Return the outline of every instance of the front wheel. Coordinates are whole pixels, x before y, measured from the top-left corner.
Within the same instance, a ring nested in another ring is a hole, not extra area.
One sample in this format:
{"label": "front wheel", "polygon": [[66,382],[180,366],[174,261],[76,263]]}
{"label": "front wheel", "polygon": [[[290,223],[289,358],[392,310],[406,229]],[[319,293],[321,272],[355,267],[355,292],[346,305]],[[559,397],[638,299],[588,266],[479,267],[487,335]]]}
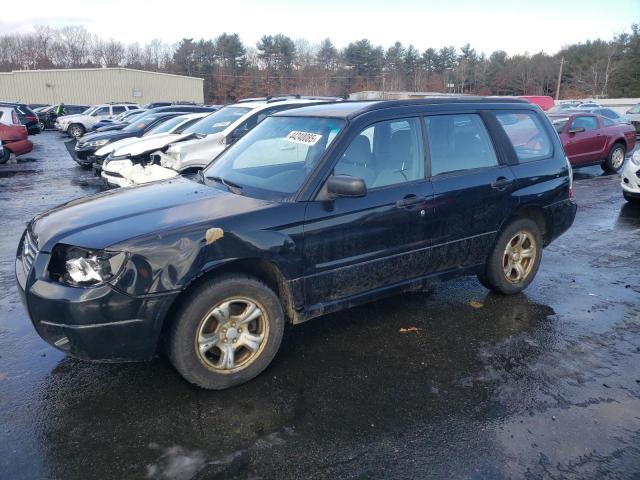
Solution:
{"label": "front wheel", "polygon": [[624,145],[620,143],[615,143],[612,147],[605,161],[601,165],[604,171],[613,173],[618,172],[624,163],[626,153],[626,149]]}
{"label": "front wheel", "polygon": [[72,124],[72,125],[68,127],[68,134],[77,139],[83,136],[85,132],[85,130],[83,126],[79,124]]}
{"label": "front wheel", "polygon": [[484,272],[478,276],[481,283],[486,287],[497,293],[509,295],[519,293],[529,285],[535,276],[540,263],[542,252],[542,236],[536,223],[528,218],[519,218],[508,224],[499,235],[495,245],[488,259]]}
{"label": "front wheel", "polygon": [[250,380],[262,372],[272,361],[280,346],[284,329],[284,316],[281,304],[275,293],[263,283],[255,279],[239,275],[230,275],[214,279],[197,287],[180,307],[170,329],[167,344],[168,355],[173,365],[186,380],[202,388],[217,390],[229,388]]}

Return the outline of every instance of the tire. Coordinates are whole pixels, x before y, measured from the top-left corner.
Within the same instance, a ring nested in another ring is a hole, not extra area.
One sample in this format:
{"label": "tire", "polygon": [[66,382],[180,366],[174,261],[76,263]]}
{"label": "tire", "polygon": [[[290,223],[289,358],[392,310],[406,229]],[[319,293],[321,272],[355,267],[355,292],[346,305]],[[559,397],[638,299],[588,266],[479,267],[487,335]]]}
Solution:
{"label": "tire", "polygon": [[[613,173],[617,172],[621,169],[624,164],[625,157],[626,153],[626,149],[624,144],[618,142],[614,144],[611,148],[607,157],[601,166],[604,171]],[[621,156],[621,162],[620,159],[620,154]]]}
{"label": "tire", "polygon": [[45,131],[46,127],[45,123],[43,121],[39,121],[38,126],[38,127],[40,131],[41,132]]}
{"label": "tire", "polygon": [[[500,233],[491,253],[488,257],[484,272],[478,275],[478,279],[484,286],[497,293],[508,295],[516,294],[524,290],[531,282],[535,276],[539,267],[543,248],[542,236],[537,225],[533,220],[526,218],[518,218],[509,223]],[[509,244],[513,253],[509,256],[506,251]],[[532,256],[519,256],[526,252]],[[524,239],[522,246],[518,243],[520,239]],[[520,265],[521,270],[516,268],[516,264]],[[514,265],[511,269],[507,269],[510,265]]]}
{"label": "tire", "polygon": [[[625,192],[623,192],[623,196],[626,201],[633,204],[640,204],[640,197],[632,196],[628,194]],[[0,163],[2,163],[2,162],[0,159]]]}
{"label": "tire", "polygon": [[4,164],[10,159],[10,155],[11,153],[5,146],[0,154],[0,164]]}
{"label": "tire", "polygon": [[[206,282],[195,288],[178,309],[175,317],[168,331],[167,346],[168,357],[175,368],[186,380],[204,389],[217,390],[229,388],[246,382],[257,376],[271,363],[281,344],[285,322],[283,310],[279,299],[275,293],[261,281],[242,275],[225,275]],[[250,304],[257,308],[252,311]],[[243,321],[243,317],[252,321]],[[252,345],[251,349],[244,345]],[[235,354],[224,353],[231,351]]]}
{"label": "tire", "polygon": [[85,132],[85,129],[83,125],[79,124],[73,124],[68,127],[67,132],[69,135],[75,138],[79,138],[83,136]]}

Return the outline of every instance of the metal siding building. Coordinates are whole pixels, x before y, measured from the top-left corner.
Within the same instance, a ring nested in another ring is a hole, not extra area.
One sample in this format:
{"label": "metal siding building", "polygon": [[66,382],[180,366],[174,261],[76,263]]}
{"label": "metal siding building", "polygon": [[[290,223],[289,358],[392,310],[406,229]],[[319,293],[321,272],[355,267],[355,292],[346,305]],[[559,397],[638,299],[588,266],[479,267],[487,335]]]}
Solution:
{"label": "metal siding building", "polygon": [[84,69],[32,70],[0,73],[0,101],[18,101],[28,103],[43,103],[54,104],[62,102],[72,104],[95,104],[107,102],[132,102],[142,104],[158,101],[180,101],[203,102],[203,79],[178,75],[143,71],[125,68],[88,68]]}

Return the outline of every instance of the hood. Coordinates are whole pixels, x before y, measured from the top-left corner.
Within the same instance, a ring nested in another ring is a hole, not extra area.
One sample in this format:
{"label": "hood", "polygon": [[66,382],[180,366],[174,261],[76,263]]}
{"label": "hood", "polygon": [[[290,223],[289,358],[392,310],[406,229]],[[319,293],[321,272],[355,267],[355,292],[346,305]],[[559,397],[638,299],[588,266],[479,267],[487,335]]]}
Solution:
{"label": "hood", "polygon": [[156,135],[148,137],[143,137],[136,142],[118,149],[117,151],[114,151],[114,157],[133,157],[147,153],[151,153],[166,147],[171,144],[192,136],[194,134],[186,133],[181,134],[172,134]]}
{"label": "hood", "polygon": [[79,142],[81,144],[87,143],[91,141],[102,140],[108,140],[111,142],[126,138],[134,137],[139,138],[139,132],[127,132],[116,130],[117,131],[96,132],[83,136]]}
{"label": "hood", "polygon": [[203,138],[197,138],[186,140],[171,146],[169,151],[177,153],[181,157],[193,152],[205,150],[210,151],[213,146],[220,145],[224,145],[224,141],[225,135],[221,132],[217,133],[211,134]]}
{"label": "hood", "polygon": [[71,115],[66,115],[57,117],[57,119],[61,122],[68,120],[72,120],[81,117],[85,117],[85,115],[81,114],[73,114]]}
{"label": "hood", "polygon": [[139,137],[131,137],[112,142],[96,150],[95,155],[100,157],[105,156],[120,148],[133,143],[140,141]]}
{"label": "hood", "polygon": [[71,201],[35,217],[30,226],[41,251],[50,252],[55,244],[62,243],[93,249],[104,249],[115,246],[122,249],[128,240],[147,235],[156,236],[183,227],[192,227],[200,224],[208,225],[223,218],[273,207],[278,204],[231,193],[212,186],[204,185],[182,177],[137,187],[112,190]]}

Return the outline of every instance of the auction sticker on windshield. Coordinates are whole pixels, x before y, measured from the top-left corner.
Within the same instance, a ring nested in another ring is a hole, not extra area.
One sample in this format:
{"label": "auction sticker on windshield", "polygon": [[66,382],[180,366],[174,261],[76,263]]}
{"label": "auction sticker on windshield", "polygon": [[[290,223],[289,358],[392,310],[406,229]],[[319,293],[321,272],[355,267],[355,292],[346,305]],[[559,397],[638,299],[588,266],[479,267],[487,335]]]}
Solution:
{"label": "auction sticker on windshield", "polygon": [[322,137],[322,135],[318,134],[299,131],[293,131],[288,134],[287,139],[289,141],[295,143],[303,144],[312,146],[316,144]]}

